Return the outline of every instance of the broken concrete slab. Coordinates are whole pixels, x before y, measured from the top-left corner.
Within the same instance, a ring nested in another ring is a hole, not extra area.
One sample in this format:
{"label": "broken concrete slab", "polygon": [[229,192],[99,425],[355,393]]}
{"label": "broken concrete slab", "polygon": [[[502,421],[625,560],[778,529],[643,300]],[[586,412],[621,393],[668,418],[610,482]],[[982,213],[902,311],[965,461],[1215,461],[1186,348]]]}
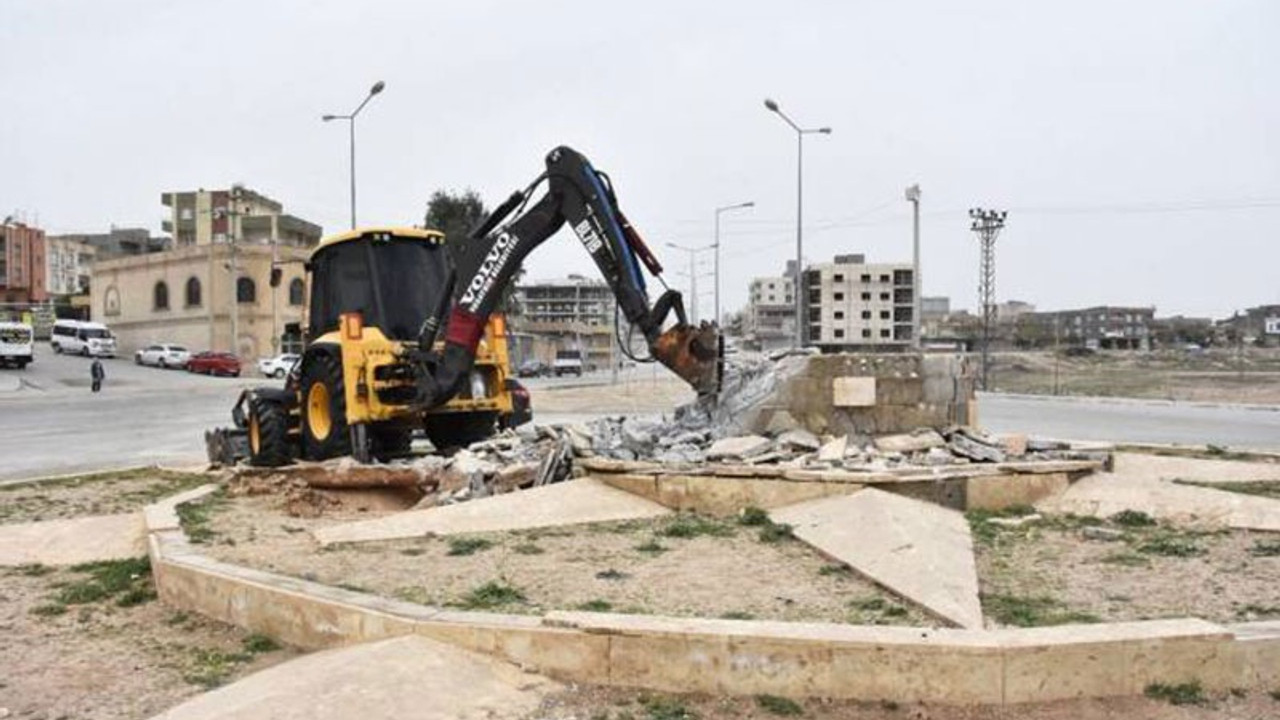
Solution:
{"label": "broken concrete slab", "polygon": [[1202,483],[1280,481],[1280,463],[1208,459],[1135,453],[1120,452],[1114,454],[1114,472],[1128,477],[1167,480],[1177,479]]}
{"label": "broken concrete slab", "polygon": [[848,436],[840,436],[824,444],[818,449],[817,460],[821,462],[828,462],[837,463],[843,461],[848,445]]}
{"label": "broken concrete slab", "polygon": [[145,530],[142,513],[133,513],[14,524],[0,525],[0,566],[35,564],[62,566],[95,561],[133,558],[146,554]]}
{"label": "broken concrete slab", "polygon": [[959,627],[979,629],[984,625],[970,527],[961,513],[924,502],[869,488],[845,496],[821,499],[782,508],[770,513],[776,522],[792,524],[795,536],[877,583]]}
{"label": "broken concrete slab", "polygon": [[1157,519],[1191,527],[1248,529],[1266,531],[1280,531],[1280,500],[1155,479],[1142,475],[1135,476],[1117,472],[1097,474],[1077,481],[1062,493],[1037,503],[1036,508],[1044,512],[1065,513],[1097,517],[1109,517],[1124,510],[1142,511]]}
{"label": "broken concrete slab", "polygon": [[877,449],[883,452],[899,452],[903,453],[920,452],[946,446],[946,440],[937,432],[931,429],[921,429],[911,433],[882,436],[874,439],[874,444]]}
{"label": "broken concrete slab", "polygon": [[514,720],[535,712],[546,695],[561,688],[558,684],[514,666],[423,637],[410,635],[381,641],[313,653],[258,672],[232,684],[195,697],[159,715],[153,720],[343,720],[347,718],[449,720],[460,718],[487,718]]}
{"label": "broken concrete slab", "polygon": [[952,434],[949,440],[949,447],[954,454],[977,461],[998,463],[1006,461],[1006,454],[1003,448],[997,443],[988,443],[960,431]]}
{"label": "broken concrete slab", "polygon": [[331,526],[315,530],[315,537],[323,545],[348,542],[363,542],[415,537],[501,531],[651,517],[669,514],[670,510],[656,503],[608,486],[590,477],[456,504],[410,511],[382,518]]}
{"label": "broken concrete slab", "polygon": [[716,441],[706,450],[706,456],[708,460],[729,459],[743,459],[769,452],[773,447],[773,442],[767,438],[757,435],[740,436],[723,438]]}
{"label": "broken concrete slab", "polygon": [[791,450],[804,451],[817,451],[821,445],[819,438],[809,431],[797,428],[779,434],[776,439],[778,446]]}

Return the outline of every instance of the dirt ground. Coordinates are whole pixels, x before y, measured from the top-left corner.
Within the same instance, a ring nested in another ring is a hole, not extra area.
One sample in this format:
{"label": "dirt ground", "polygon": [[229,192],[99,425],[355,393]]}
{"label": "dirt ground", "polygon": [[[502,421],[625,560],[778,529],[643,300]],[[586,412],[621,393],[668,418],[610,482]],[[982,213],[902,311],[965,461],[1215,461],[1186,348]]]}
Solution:
{"label": "dirt ground", "polygon": [[1146,398],[1185,401],[1266,404],[1280,404],[1280,350],[1251,348],[1238,355],[1234,350],[1212,350],[1196,355],[1174,350],[1154,352],[1102,351],[1087,357],[1055,357],[1051,351],[996,353],[992,370],[993,386],[997,391],[1036,394],[1056,394],[1069,395]]}
{"label": "dirt ground", "polygon": [[956,707],[916,704],[870,703],[812,700],[796,703],[768,696],[737,698],[694,696],[677,697],[610,688],[582,686],[548,698],[540,710],[528,716],[527,720],[765,720],[781,717],[802,717],[811,720],[1089,720],[1105,718],[1109,720],[1272,720],[1280,715],[1280,692],[1240,692],[1235,694],[1187,696],[1191,704],[1175,705],[1166,700],[1141,697],[1031,704],[1008,707]]}
{"label": "dirt ground", "polygon": [[[1073,622],[1120,621],[1192,616],[1223,623],[1280,619],[1280,535],[1239,530],[1201,533],[1155,524],[1140,514],[1103,521],[1054,515],[1018,528],[1003,528],[981,513],[970,513],[985,611],[990,622],[1002,625],[1040,625]],[[1121,537],[1107,540],[1089,538],[1090,526]]]}
{"label": "dirt ground", "polygon": [[143,560],[100,564],[80,570],[30,566],[0,569],[0,684],[0,716],[28,720],[98,720],[147,718],[199,693],[296,655],[261,636],[250,636],[237,629],[166,608],[154,598],[147,563]]}
{"label": "dirt ground", "polygon": [[4,485],[0,485],[0,523],[19,523],[131,512],[164,497],[213,481],[210,475],[147,468],[141,469],[70,477],[49,481]]}
{"label": "dirt ground", "polygon": [[351,515],[330,515],[314,520],[285,517],[274,495],[226,499],[210,516],[205,552],[218,559],[420,603],[519,613],[541,613],[554,609],[580,609],[669,615],[894,624],[932,624],[927,618],[794,539],[761,542],[761,527],[694,517],[606,523],[447,538],[431,538],[319,548],[307,531]]}

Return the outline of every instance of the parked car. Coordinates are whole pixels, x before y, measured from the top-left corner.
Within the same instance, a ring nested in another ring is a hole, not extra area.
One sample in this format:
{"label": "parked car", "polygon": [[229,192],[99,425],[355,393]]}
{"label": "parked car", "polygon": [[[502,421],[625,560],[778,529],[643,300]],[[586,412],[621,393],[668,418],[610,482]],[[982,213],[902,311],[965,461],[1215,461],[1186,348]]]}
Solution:
{"label": "parked car", "polygon": [[238,377],[241,371],[241,362],[234,354],[227,352],[204,351],[192,355],[187,364],[188,372],[210,375],[218,375]]}
{"label": "parked car", "polygon": [[163,368],[185,368],[190,358],[190,354],[186,347],[170,344],[156,344],[148,346],[135,352],[135,363],[139,365],[148,365]]}
{"label": "parked car", "polygon": [[578,350],[563,350],[557,351],[553,366],[555,376],[558,376],[570,374],[580,376],[583,374],[585,365],[582,352]]}
{"label": "parked car", "polygon": [[257,369],[262,375],[279,379],[283,379],[293,368],[301,358],[299,354],[286,353],[270,358],[264,358],[259,360],[257,364]]}
{"label": "parked car", "polygon": [[55,353],[68,353],[102,357],[116,357],[116,341],[109,328],[101,323],[70,320],[56,320],[52,330],[50,342]]}
{"label": "parked car", "polygon": [[551,366],[541,360],[531,359],[524,362],[517,368],[517,376],[523,378],[548,376],[552,374],[552,370]]}

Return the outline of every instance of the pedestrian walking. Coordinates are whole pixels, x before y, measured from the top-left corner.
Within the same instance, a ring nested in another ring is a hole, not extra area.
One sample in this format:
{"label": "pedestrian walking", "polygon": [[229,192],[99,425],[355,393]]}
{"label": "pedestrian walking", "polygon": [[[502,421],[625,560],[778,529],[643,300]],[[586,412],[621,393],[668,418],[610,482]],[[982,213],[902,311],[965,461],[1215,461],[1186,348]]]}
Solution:
{"label": "pedestrian walking", "polygon": [[96,393],[100,391],[102,383],[105,377],[105,373],[102,364],[98,358],[94,358],[91,366],[92,392]]}

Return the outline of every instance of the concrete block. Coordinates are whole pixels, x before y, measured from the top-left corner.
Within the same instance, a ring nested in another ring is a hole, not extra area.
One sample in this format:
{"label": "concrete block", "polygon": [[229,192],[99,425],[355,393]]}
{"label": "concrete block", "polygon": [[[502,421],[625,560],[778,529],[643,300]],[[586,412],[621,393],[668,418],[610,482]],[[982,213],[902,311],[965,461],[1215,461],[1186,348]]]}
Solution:
{"label": "concrete block", "polygon": [[716,693],[721,691],[723,678],[728,667],[730,654],[728,638],[704,635],[643,633],[628,634],[609,635],[609,682],[613,685],[643,688],[668,692],[687,692]]}
{"label": "concrete block", "polygon": [[902,378],[898,377],[879,377],[876,381],[876,405],[914,405],[924,401],[923,380],[917,377]]}
{"label": "concrete block", "polygon": [[706,457],[711,460],[720,459],[741,459],[748,458],[768,452],[773,446],[773,441],[758,435],[745,435],[747,436],[730,437],[717,440],[706,450]]}
{"label": "concrete block", "polygon": [[1063,492],[1071,485],[1067,473],[1049,473],[1041,474],[1017,473],[1015,474],[989,475],[970,477],[965,480],[965,509],[999,510],[1020,505],[1031,505]]}
{"label": "concrete block", "polygon": [[937,447],[942,447],[946,445],[945,439],[937,432],[931,429],[928,429],[911,433],[884,436],[873,439],[877,449],[884,452],[918,452]]}
{"label": "concrete block", "polygon": [[939,703],[958,705],[984,704],[999,705],[1003,702],[1003,660],[998,647],[963,646],[943,647],[925,644],[919,646],[871,644],[847,645],[832,646],[831,676],[834,680],[831,697],[876,701]]}
{"label": "concrete block", "polygon": [[877,396],[876,391],[877,382],[875,377],[837,377],[832,380],[832,404],[837,407],[873,407],[876,403]]}

